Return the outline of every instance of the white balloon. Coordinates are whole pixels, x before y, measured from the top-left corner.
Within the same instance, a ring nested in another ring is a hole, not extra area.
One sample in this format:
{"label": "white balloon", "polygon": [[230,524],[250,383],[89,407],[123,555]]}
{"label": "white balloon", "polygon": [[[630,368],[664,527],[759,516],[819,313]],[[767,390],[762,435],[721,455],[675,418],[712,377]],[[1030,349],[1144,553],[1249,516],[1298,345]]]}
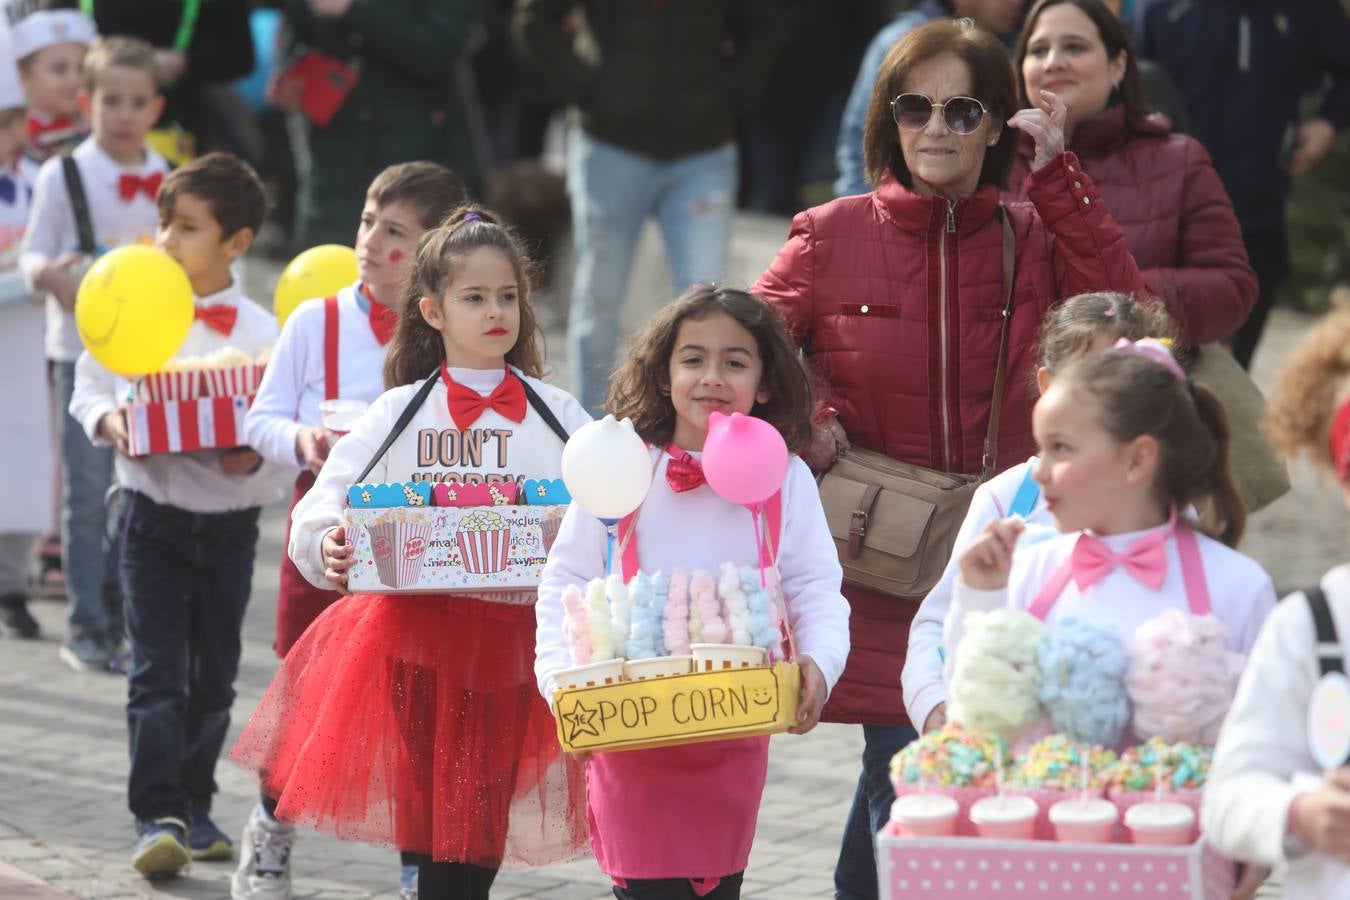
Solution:
{"label": "white balloon", "polygon": [[622,518],[638,508],[646,497],[652,479],[653,465],[647,444],[637,435],[630,419],[619,421],[607,414],[602,420],[590,422],[572,434],[563,451],[561,459],[562,476],[572,498],[589,513],[603,520]]}

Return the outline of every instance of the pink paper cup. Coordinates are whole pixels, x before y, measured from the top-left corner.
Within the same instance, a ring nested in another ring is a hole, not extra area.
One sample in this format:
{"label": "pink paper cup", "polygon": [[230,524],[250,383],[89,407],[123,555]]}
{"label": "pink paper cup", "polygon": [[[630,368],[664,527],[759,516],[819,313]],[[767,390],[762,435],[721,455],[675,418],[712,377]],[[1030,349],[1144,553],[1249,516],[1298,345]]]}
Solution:
{"label": "pink paper cup", "polygon": [[891,833],[904,837],[946,837],[955,835],[959,805],[955,799],[941,794],[910,794],[899,798],[892,804],[890,818]]}
{"label": "pink paper cup", "polygon": [[1004,795],[986,798],[975,803],[970,809],[970,819],[980,837],[1010,840],[1034,840],[1036,820],[1039,812],[1038,804],[1029,797]]}
{"label": "pink paper cup", "polygon": [[1056,840],[1066,843],[1112,843],[1118,814],[1114,804],[1099,798],[1064,800],[1050,808],[1049,817],[1054,829]]}
{"label": "pink paper cup", "polygon": [[1124,821],[1133,843],[1142,845],[1165,846],[1189,845],[1195,841],[1196,820],[1194,812],[1185,804],[1170,802],[1147,802],[1133,805],[1126,814]]}

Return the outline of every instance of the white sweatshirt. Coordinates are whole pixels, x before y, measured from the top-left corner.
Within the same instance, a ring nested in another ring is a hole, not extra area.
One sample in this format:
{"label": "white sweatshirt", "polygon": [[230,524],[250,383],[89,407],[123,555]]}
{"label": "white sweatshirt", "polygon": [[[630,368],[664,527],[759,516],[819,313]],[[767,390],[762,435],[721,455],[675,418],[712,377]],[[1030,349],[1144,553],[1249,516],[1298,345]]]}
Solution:
{"label": "white sweatshirt", "polygon": [[[813,477],[804,462],[793,456],[783,484],[781,542],[778,558],[782,589],[798,652],[812,658],[831,689],[841,674],[849,651],[848,604],[841,594],[842,572]],[[753,524],[749,511],[720,497],[706,484],[684,493],[673,492],[664,476],[669,455],[653,447],[655,477],[639,515],[634,535],[640,567],[647,572],[703,569],[714,573],[723,561],[752,566],[758,563]],[[536,610],[537,619],[535,672],[541,694],[551,700],[555,673],[572,666],[570,652],[562,633],[562,590],[569,584],[581,585],[605,573],[606,531],[601,522],[573,503],[564,518],[543,573]]]}

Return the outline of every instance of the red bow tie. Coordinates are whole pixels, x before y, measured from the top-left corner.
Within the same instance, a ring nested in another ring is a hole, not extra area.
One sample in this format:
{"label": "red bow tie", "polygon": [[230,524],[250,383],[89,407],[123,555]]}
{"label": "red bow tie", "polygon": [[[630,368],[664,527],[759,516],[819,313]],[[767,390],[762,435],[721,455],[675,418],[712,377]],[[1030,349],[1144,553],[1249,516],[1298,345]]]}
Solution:
{"label": "red bow tie", "polygon": [[666,480],[674,492],[681,493],[695,489],[706,482],[701,462],[672,443],[665,449],[670,458],[666,464]]}
{"label": "red bow tie", "polygon": [[47,133],[58,132],[65,132],[74,129],[75,123],[71,117],[63,116],[44,123],[31,116],[27,120],[27,129],[30,140],[37,140]]}
{"label": "red bow tie", "polygon": [[163,174],[158,172],[143,176],[132,174],[122,174],[119,179],[119,196],[124,202],[129,202],[134,199],[138,191],[143,191],[148,198],[155,199],[158,190],[163,180]]}
{"label": "red bow tie", "polygon": [[523,385],[519,378],[508,368],[504,379],[487,397],[453,380],[444,361],[441,367],[441,376],[447,387],[447,401],[449,413],[457,429],[463,431],[472,426],[486,409],[491,409],[511,421],[522,422],[526,416],[527,400]]}
{"label": "red bow tie", "polygon": [[380,345],[387,345],[393,337],[397,327],[399,316],[399,311],[375,301],[367,292],[366,296],[369,301],[369,324]]}
{"label": "red bow tie", "polygon": [[231,334],[238,317],[238,308],[230,305],[220,304],[194,308],[194,319],[202,322],[209,328],[227,337]]}

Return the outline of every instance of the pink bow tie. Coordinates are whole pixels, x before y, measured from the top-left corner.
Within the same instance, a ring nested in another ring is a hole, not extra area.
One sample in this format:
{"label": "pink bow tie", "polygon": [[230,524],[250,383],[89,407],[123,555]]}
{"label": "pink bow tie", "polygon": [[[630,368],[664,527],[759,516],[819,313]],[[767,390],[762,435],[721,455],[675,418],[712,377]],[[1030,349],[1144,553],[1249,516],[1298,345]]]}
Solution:
{"label": "pink bow tie", "polygon": [[1136,539],[1123,554],[1116,554],[1102,539],[1087,533],[1081,534],[1073,550],[1071,560],[1071,575],[1079,590],[1083,591],[1100,581],[1118,566],[1123,566],[1130,575],[1142,584],[1156,591],[1161,587],[1166,575],[1167,565],[1165,546],[1170,529],[1163,528]]}

